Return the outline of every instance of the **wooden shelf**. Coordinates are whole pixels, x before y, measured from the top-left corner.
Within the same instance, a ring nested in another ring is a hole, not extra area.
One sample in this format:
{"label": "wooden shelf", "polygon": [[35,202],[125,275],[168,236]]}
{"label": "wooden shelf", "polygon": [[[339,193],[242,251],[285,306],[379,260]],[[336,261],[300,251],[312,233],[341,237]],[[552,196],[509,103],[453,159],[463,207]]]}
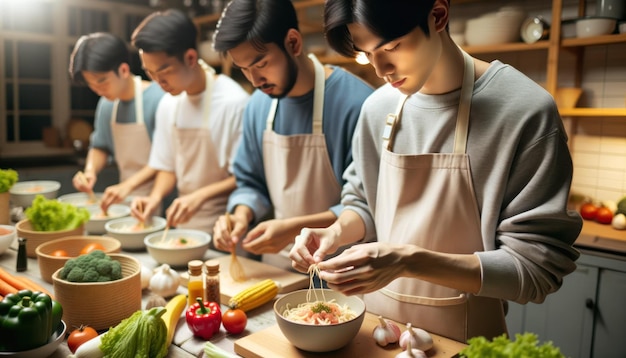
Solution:
{"label": "wooden shelf", "polygon": [[485,54],[489,53],[510,52],[526,51],[541,50],[546,50],[550,47],[549,41],[539,41],[535,43],[531,44],[524,43],[522,42],[487,45],[461,46],[465,51],[471,54]]}
{"label": "wooden shelf", "polygon": [[563,39],[561,43],[561,47],[579,47],[597,45],[602,45],[626,42],[626,34],[611,34],[609,35],[597,36],[593,37],[581,38],[575,38]]}
{"label": "wooden shelf", "polygon": [[626,108],[572,108],[568,109],[560,109],[559,112],[562,117],[626,117]]}

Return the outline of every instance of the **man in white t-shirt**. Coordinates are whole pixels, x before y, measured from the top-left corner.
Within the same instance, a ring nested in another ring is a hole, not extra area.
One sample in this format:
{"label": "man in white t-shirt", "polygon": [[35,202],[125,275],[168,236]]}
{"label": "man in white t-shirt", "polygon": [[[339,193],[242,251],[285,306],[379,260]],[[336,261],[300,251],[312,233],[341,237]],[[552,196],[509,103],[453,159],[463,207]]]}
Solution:
{"label": "man in white t-shirt", "polygon": [[132,44],[138,48],[144,70],[167,92],[157,108],[157,123],[148,166],[159,170],[150,196],[136,198],[131,205],[133,216],[143,221],[147,220],[166,195],[176,187],[179,195],[166,210],[167,226],[196,229],[211,233],[215,221],[219,215],[225,212],[228,196],[237,186],[231,170],[231,164],[240,140],[242,114],[250,94],[228,76],[214,74],[214,70],[200,59],[196,48],[197,30],[190,18],[180,11],[174,9],[150,14],[132,34]]}

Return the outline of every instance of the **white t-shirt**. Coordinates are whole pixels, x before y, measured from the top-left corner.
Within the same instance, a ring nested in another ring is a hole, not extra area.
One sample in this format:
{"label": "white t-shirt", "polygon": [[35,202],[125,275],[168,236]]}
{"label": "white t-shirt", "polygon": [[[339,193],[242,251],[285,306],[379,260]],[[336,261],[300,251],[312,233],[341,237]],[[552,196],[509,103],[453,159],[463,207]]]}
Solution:
{"label": "white t-shirt", "polygon": [[[231,167],[241,135],[243,111],[250,95],[237,83],[229,77],[222,75],[218,75],[214,83],[211,104],[209,111],[208,126],[221,168],[227,167],[228,171],[232,173]],[[176,155],[173,142],[175,126],[179,128],[202,128],[205,124],[202,105],[204,92],[189,96],[184,92],[176,96],[166,93],[161,100],[156,115],[156,125],[149,162],[150,167],[159,170],[174,172]]]}

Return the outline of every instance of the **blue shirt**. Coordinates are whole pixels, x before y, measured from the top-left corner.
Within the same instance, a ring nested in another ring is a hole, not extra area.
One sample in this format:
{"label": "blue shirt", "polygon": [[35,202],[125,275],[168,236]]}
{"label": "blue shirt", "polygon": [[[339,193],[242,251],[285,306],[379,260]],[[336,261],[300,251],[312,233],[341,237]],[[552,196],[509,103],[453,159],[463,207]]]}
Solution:
{"label": "blue shirt", "polygon": [[[256,223],[274,213],[266,181],[263,158],[263,136],[272,98],[257,89],[252,95],[244,113],[243,136],[233,164],[233,171],[237,181],[237,188],[229,197],[228,210],[231,211],[237,205],[243,204],[251,208],[254,213]],[[351,142],[362,104],[367,97],[373,92],[373,88],[361,79],[337,66],[326,80],[325,85],[323,120],[323,129],[330,161],[336,178],[340,186],[344,185],[343,172],[352,160]],[[274,122],[274,131],[281,135],[291,135],[312,133],[313,90],[303,96],[280,98]],[[339,202],[330,209],[337,215],[341,212],[342,207]]]}

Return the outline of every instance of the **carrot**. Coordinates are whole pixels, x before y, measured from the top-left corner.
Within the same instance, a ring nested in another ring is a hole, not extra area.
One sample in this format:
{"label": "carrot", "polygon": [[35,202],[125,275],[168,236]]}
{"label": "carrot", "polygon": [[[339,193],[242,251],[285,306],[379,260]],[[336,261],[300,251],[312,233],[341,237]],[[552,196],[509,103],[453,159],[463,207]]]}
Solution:
{"label": "carrot", "polygon": [[0,268],[0,279],[4,281],[8,284],[15,288],[18,291],[23,289],[27,289],[27,286],[22,282],[16,279],[17,276],[12,275],[4,269]]}
{"label": "carrot", "polygon": [[26,289],[28,289],[32,291],[37,291],[42,292],[48,295],[53,299],[54,299],[53,295],[47,289],[36,282],[27,277],[21,276],[15,276],[16,279],[22,282]]}
{"label": "carrot", "polygon": [[2,279],[0,277],[0,295],[6,296],[7,295],[10,293],[15,293],[19,291],[14,287]]}

